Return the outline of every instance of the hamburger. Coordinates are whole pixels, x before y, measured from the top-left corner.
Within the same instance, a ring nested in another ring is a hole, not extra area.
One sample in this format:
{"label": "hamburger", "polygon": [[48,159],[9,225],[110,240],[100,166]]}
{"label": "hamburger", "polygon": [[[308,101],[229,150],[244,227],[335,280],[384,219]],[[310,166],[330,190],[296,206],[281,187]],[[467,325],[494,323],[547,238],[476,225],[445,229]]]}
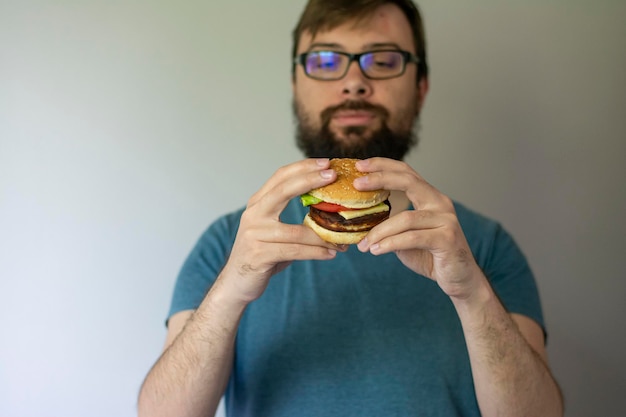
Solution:
{"label": "hamburger", "polygon": [[361,241],[373,227],[385,220],[389,217],[391,207],[388,200],[390,194],[388,190],[358,191],[353,186],[353,182],[356,178],[367,175],[357,170],[355,166],[357,159],[337,159],[330,160],[330,168],[337,172],[337,177],[336,181],[326,186],[315,189],[301,196],[301,200],[304,206],[308,206],[310,210],[304,219],[304,224],[309,227],[325,241],[336,244],[355,244]]}

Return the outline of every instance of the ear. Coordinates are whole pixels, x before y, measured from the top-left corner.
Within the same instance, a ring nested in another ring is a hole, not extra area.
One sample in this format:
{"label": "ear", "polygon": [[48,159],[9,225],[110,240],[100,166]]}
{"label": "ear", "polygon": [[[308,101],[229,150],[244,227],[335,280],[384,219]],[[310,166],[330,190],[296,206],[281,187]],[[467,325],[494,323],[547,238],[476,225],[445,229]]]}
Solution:
{"label": "ear", "polygon": [[429,90],[429,84],[428,77],[423,77],[418,81],[417,90],[417,109],[418,115],[421,111],[427,94]]}

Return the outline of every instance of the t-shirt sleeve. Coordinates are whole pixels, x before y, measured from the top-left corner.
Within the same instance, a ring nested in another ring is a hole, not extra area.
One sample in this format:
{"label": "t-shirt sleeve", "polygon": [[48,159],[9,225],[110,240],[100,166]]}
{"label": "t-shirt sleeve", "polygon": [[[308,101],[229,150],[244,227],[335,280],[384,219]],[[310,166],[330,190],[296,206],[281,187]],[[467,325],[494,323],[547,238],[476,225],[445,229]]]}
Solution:
{"label": "t-shirt sleeve", "polygon": [[527,316],[535,321],[546,331],[537,285],[533,274],[526,258],[510,234],[499,225],[495,229],[493,244],[489,252],[486,264],[482,267],[494,290],[500,299],[507,311]]}
{"label": "t-shirt sleeve", "polygon": [[167,320],[177,312],[197,309],[224,266],[230,252],[236,231],[228,217],[223,217],[214,222],[202,235],[183,264],[176,281]]}

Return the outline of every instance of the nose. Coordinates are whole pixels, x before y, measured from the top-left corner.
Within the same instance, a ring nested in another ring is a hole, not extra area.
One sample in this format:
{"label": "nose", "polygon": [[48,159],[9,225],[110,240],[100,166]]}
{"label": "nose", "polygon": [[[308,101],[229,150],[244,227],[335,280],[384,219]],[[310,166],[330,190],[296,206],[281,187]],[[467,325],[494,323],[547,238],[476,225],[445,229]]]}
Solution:
{"label": "nose", "polygon": [[347,73],[343,79],[342,78],[341,93],[342,97],[347,100],[363,99],[371,96],[373,91],[371,83],[371,80],[366,77],[361,70],[357,62],[351,62],[350,66]]}

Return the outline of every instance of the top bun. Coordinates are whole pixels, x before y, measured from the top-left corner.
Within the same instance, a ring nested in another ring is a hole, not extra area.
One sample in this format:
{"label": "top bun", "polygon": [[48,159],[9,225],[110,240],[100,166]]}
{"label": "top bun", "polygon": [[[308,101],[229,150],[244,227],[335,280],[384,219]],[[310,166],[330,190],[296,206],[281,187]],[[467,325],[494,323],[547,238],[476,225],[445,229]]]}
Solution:
{"label": "top bun", "polygon": [[390,193],[386,190],[360,191],[356,190],[353,186],[353,181],[357,178],[368,175],[365,173],[361,172],[356,169],[355,165],[358,159],[340,158],[330,159],[330,168],[337,172],[337,180],[329,185],[315,189],[310,191],[309,194],[326,202],[337,204],[350,208],[358,209],[372,207],[384,201],[388,198]]}

